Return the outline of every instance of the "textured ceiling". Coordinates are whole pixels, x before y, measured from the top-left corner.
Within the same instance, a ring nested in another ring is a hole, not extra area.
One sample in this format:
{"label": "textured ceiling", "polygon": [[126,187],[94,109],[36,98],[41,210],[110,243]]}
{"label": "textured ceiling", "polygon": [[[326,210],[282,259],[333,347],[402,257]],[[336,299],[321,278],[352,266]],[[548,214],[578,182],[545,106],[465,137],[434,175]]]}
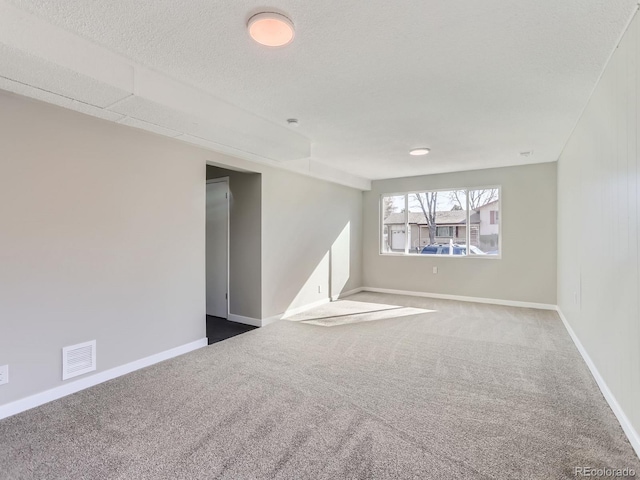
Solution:
{"label": "textured ceiling", "polygon": [[[206,91],[260,117],[284,125],[288,117],[300,118],[298,132],[311,140],[311,158],[355,175],[373,179],[556,160],[583,108],[607,60],[636,7],[636,0],[562,0],[461,2],[449,0],[362,1],[326,0],[318,1],[274,0],[267,5],[290,16],[296,26],[296,41],[283,49],[266,49],[250,41],[245,28],[246,19],[266,4],[259,0],[155,0],[151,2],[120,0],[13,0],[14,5],[133,60]],[[429,157],[408,157],[409,148],[425,145],[433,149]],[[121,113],[146,107],[123,104]],[[526,159],[519,152],[533,150],[534,154]]]}

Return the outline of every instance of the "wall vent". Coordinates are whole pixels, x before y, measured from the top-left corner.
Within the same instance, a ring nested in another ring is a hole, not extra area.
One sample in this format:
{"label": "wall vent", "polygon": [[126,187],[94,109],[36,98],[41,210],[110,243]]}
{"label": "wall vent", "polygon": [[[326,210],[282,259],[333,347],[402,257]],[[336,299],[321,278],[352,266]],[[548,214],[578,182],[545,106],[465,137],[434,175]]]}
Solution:
{"label": "wall vent", "polygon": [[63,373],[62,378],[64,380],[90,372],[96,370],[96,340],[62,348]]}

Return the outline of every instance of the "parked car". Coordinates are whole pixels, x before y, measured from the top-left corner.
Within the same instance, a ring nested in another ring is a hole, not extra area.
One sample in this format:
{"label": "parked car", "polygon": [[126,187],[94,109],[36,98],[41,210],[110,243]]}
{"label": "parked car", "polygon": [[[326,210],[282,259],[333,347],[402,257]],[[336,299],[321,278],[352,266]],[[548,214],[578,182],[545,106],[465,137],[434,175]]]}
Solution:
{"label": "parked car", "polygon": [[[420,254],[435,255],[467,255],[467,245],[461,245],[455,244],[451,245],[447,244],[433,244],[425,246],[421,251]],[[485,255],[485,252],[476,247],[471,245],[469,249],[472,255]]]}

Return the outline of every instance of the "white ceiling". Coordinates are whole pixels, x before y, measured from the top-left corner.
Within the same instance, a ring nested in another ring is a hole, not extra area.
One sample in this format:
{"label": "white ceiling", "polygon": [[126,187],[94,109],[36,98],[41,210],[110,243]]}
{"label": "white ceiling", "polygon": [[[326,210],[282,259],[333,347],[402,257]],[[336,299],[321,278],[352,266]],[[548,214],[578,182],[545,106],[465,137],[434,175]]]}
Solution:
{"label": "white ceiling", "polygon": [[[195,87],[286,129],[286,118],[297,117],[301,124],[295,132],[311,141],[311,161],[367,179],[385,178],[557,160],[606,62],[636,8],[636,0],[552,0],[520,1],[492,0],[460,2],[453,0],[356,1],[244,0],[161,0],[132,2],[128,0],[12,0],[16,6],[144,66]],[[266,5],[289,15],[297,29],[294,43],[281,49],[267,49],[252,42],[245,31],[246,19]],[[180,135],[180,121],[164,118],[162,109],[130,98],[112,110],[130,123],[145,120]],[[409,157],[409,148],[428,145],[433,151],[428,157]],[[304,145],[287,161],[300,164]],[[533,151],[531,158],[520,157],[521,151]]]}

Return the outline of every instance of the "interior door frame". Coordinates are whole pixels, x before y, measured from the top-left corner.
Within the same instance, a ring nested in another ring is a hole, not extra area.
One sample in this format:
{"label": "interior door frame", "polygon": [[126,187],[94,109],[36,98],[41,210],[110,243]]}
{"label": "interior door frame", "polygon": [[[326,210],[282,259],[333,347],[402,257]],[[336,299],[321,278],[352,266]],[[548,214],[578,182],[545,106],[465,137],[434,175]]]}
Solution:
{"label": "interior door frame", "polygon": [[226,308],[227,314],[226,318],[228,321],[230,314],[230,299],[231,295],[230,290],[230,244],[230,197],[230,176],[228,176],[205,180],[206,184],[217,183],[227,183],[227,203],[226,201],[227,209],[227,250],[226,254],[227,262],[227,276]]}

